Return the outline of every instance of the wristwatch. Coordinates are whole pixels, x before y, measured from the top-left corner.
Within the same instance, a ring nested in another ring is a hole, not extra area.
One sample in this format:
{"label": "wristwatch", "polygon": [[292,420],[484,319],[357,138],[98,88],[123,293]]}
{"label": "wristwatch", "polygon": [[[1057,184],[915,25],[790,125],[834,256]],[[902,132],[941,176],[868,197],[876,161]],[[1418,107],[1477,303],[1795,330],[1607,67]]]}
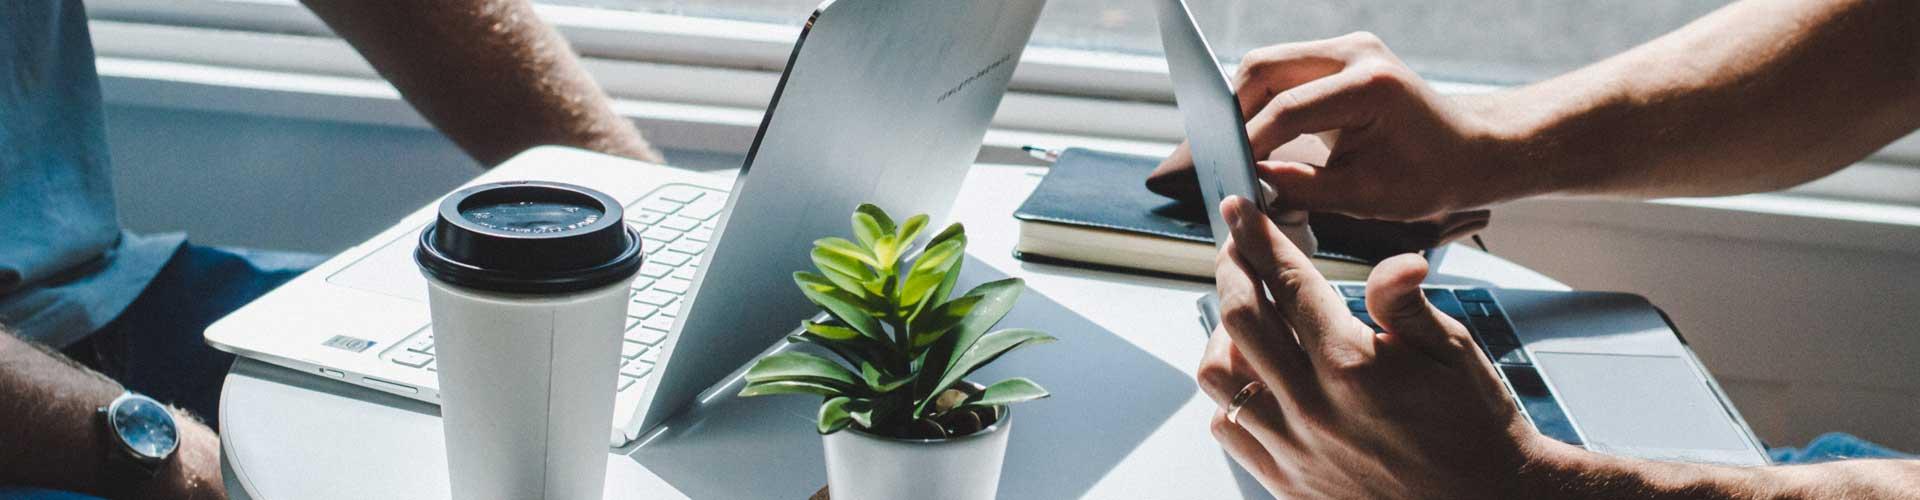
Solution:
{"label": "wristwatch", "polygon": [[172,456],[178,445],[178,428],[172,415],[164,405],[146,396],[127,391],[97,412],[109,442],[107,461],[117,469],[126,469],[130,478],[153,478],[163,463]]}

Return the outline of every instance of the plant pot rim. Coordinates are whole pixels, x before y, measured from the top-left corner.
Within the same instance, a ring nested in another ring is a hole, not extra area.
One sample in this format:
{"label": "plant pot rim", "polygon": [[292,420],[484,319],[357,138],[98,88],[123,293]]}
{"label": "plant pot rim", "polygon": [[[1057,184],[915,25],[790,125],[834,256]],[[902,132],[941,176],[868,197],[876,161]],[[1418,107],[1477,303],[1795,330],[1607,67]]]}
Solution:
{"label": "plant pot rim", "polygon": [[934,444],[956,442],[977,438],[984,438],[1002,430],[1008,426],[1011,418],[1011,405],[998,405],[1001,414],[992,425],[987,426],[975,432],[963,436],[942,438],[903,438],[888,436],[872,433],[854,426],[849,426],[839,432],[854,432],[868,438],[885,441],[913,444]]}

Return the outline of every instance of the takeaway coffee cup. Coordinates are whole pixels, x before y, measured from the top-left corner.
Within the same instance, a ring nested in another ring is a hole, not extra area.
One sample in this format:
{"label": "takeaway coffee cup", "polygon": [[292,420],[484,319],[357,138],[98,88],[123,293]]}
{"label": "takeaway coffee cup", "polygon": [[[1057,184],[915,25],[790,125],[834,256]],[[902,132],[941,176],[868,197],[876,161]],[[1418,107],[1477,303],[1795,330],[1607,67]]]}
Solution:
{"label": "takeaway coffee cup", "polygon": [[456,191],[439,205],[438,220],[422,232],[415,258],[428,283],[451,491],[455,499],[552,499],[600,498],[603,490],[609,432],[629,286],[643,259],[640,237],[622,221],[622,207],[611,197],[584,187],[559,183],[523,181],[485,184]]}

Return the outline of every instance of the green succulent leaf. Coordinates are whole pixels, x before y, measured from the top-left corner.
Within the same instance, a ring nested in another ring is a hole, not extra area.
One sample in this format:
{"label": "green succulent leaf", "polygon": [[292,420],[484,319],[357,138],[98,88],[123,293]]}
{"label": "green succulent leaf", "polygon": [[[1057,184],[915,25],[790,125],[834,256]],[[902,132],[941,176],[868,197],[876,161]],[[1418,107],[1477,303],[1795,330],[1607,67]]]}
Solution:
{"label": "green succulent leaf", "polygon": [[895,222],[886,212],[876,205],[869,203],[864,203],[855,208],[856,214],[863,214],[873,219],[881,234],[895,234],[896,230]]}
{"label": "green succulent leaf", "polygon": [[904,249],[904,244],[894,235],[889,234],[880,237],[871,244],[875,259],[891,268],[896,265]]}
{"label": "green succulent leaf", "polygon": [[880,322],[865,307],[865,301],[840,288],[838,284],[821,275],[807,272],[796,272],[793,279],[802,291],[811,301],[825,309],[835,317],[867,337],[883,341],[887,340],[886,334]]}
{"label": "green succulent leaf", "polygon": [[857,305],[868,311],[891,308],[886,303],[883,297],[879,297],[877,287],[872,286],[870,281],[865,281],[838,271],[829,267],[821,266],[819,274],[835,285],[837,289],[845,292],[850,296],[858,300]]}
{"label": "green succulent leaf", "polygon": [[880,343],[871,339],[861,336],[850,339],[837,340],[825,338],[814,332],[807,331],[787,336],[787,341],[791,343],[809,343],[820,346],[834,353],[851,365],[857,366],[862,363],[874,363],[889,366],[903,366],[908,363],[904,358],[895,354],[890,345]]}
{"label": "green succulent leaf", "polygon": [[851,412],[848,408],[853,399],[845,396],[830,397],[820,405],[818,416],[817,430],[822,435],[834,433],[844,429],[853,423]]}
{"label": "green succulent leaf", "polygon": [[931,239],[928,244],[929,246],[936,245],[952,238],[965,236],[964,226],[959,223],[952,223]]}
{"label": "green succulent leaf", "polygon": [[848,255],[842,252],[820,247],[816,247],[811,253],[811,257],[816,266],[823,270],[831,270],[848,276],[861,281],[870,280],[876,277],[872,270],[856,257]]}
{"label": "green succulent leaf", "polygon": [[816,323],[811,321],[803,321],[802,326],[804,330],[830,340],[849,340],[859,338],[860,334],[852,329],[842,326],[827,324]]}
{"label": "green succulent leaf", "polygon": [[869,363],[862,363],[860,374],[866,385],[876,393],[884,393],[891,392],[914,380],[911,374],[894,377],[890,377],[873,364]]}
{"label": "green succulent leaf", "polygon": [[1005,380],[986,387],[977,398],[967,402],[967,405],[988,407],[1004,405],[1048,397],[1050,394],[1036,383],[1026,378],[1017,377]]}
{"label": "green succulent leaf", "polygon": [[912,325],[912,347],[919,348],[929,345],[954,328],[982,300],[982,296],[963,296],[936,306],[931,310],[916,317]]}
{"label": "green succulent leaf", "polygon": [[773,381],[775,382],[748,383],[738,395],[744,397],[784,394],[812,394],[831,397],[842,395],[842,391],[828,385],[802,381]]}
{"label": "green succulent leaf", "polygon": [[[952,302],[957,302],[968,297],[975,297],[973,305],[950,331],[930,347],[927,354],[928,366],[942,369],[951,366],[955,355],[962,352],[996,324],[1010,311],[1024,288],[1024,282],[1018,278],[1008,278],[979,285]],[[939,379],[945,373],[933,373],[922,378]],[[920,393],[928,393],[925,387]]]}
{"label": "green succulent leaf", "polygon": [[823,385],[837,389],[843,392],[857,392],[864,387],[864,381],[841,365],[809,353],[789,351],[766,356],[749,368],[744,377],[750,383],[764,383],[790,381],[799,381]]}
{"label": "green succulent leaf", "polygon": [[897,240],[903,243],[901,245],[909,245],[918,237],[920,232],[924,230],[929,220],[928,216],[924,214],[919,214],[909,218],[901,224],[897,234]]}
{"label": "green succulent leaf", "polygon": [[948,241],[931,247],[920,255],[908,273],[899,295],[902,305],[910,307],[916,306],[928,298],[937,287],[946,280],[954,263],[964,256],[964,241]]}
{"label": "green succulent leaf", "polygon": [[[877,249],[876,245],[881,237],[895,234],[896,229],[894,221],[880,208],[871,204],[861,204],[851,216],[853,229],[856,239],[868,249]],[[881,259],[884,263],[887,259]]]}
{"label": "green succulent leaf", "polygon": [[[941,376],[938,383],[933,387],[935,393],[950,387],[954,384],[981,367],[992,362],[1004,354],[1022,346],[1049,343],[1057,339],[1041,331],[1029,329],[1009,329],[992,332],[981,336],[968,348],[958,355]],[[924,410],[925,403],[915,410],[917,415]]]}
{"label": "green succulent leaf", "polygon": [[817,250],[823,250],[867,265],[873,268],[881,267],[879,261],[875,259],[870,250],[844,238],[829,237],[815,240],[813,244]]}

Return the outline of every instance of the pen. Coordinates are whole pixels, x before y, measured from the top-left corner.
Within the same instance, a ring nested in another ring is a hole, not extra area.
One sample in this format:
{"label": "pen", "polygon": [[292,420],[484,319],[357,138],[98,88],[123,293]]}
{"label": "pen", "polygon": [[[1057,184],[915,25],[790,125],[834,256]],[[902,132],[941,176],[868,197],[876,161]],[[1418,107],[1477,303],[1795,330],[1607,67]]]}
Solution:
{"label": "pen", "polygon": [[1046,162],[1050,164],[1056,162],[1060,156],[1060,151],[1032,145],[1023,145],[1022,149],[1034,158]]}

